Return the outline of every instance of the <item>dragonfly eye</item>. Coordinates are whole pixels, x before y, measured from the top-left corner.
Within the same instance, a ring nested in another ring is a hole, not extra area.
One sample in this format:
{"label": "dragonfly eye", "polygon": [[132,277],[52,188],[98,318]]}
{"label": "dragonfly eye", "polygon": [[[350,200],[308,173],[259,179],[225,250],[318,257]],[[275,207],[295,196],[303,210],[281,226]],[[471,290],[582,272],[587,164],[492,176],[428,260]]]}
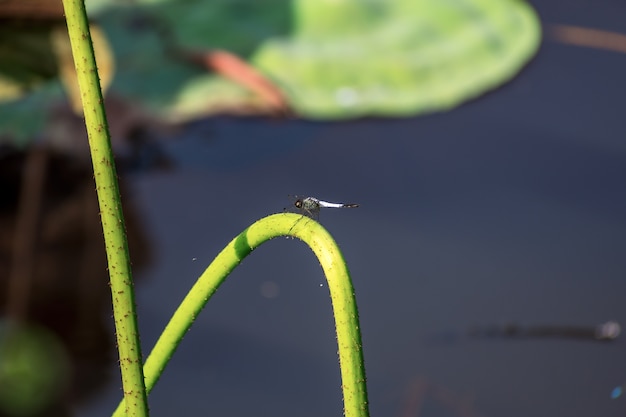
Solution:
{"label": "dragonfly eye", "polygon": [[302,204],[302,200],[296,200],[295,203],[294,203],[297,208],[301,208],[303,203]]}

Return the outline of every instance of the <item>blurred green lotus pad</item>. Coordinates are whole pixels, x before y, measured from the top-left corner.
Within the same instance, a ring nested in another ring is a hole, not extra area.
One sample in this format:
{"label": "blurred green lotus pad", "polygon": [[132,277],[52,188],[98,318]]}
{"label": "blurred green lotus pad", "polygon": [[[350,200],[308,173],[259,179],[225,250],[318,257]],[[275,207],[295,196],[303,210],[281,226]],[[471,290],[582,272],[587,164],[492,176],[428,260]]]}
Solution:
{"label": "blurred green lotus pad", "polygon": [[[184,49],[207,51],[216,48],[234,53],[260,70],[282,89],[298,115],[306,118],[337,119],[370,115],[403,116],[448,109],[498,86],[512,78],[537,50],[540,40],[540,26],[537,16],[527,3],[517,0],[266,0],[137,0],[130,4],[116,0],[89,0],[90,14],[103,30],[102,43],[108,45],[110,66],[99,57],[99,71],[110,67],[108,78],[114,77],[108,91],[166,120],[183,121],[226,110],[255,109],[262,112],[267,103],[246,88],[168,53],[174,45]],[[44,64],[43,73],[33,77],[28,65],[18,67],[9,55],[0,55],[0,103],[0,143],[3,137],[24,145],[43,129],[51,136],[49,109],[64,96],[56,81],[45,81],[63,64],[43,60],[40,50],[50,49],[49,32],[25,33],[29,46],[34,35],[41,35],[41,45],[28,57],[25,48],[14,48],[22,62]],[[6,31],[5,39],[17,40],[14,30]],[[7,83],[7,73],[13,84]]]}
{"label": "blurred green lotus pad", "polygon": [[538,49],[541,35],[539,19],[529,5],[518,0],[296,0],[293,5],[296,31],[291,38],[266,41],[253,57],[253,63],[267,74],[285,90],[297,112],[309,118],[343,118],[367,115],[407,115],[449,109],[500,85],[513,77]]}

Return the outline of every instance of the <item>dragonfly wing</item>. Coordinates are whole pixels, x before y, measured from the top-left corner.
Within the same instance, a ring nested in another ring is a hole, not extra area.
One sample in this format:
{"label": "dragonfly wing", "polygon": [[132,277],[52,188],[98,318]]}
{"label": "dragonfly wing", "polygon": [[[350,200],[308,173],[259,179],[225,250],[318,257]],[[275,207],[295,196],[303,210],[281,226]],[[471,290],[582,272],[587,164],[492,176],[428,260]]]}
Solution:
{"label": "dragonfly wing", "polygon": [[315,220],[319,220],[320,209],[321,208],[317,207],[310,210],[310,217],[314,219]]}

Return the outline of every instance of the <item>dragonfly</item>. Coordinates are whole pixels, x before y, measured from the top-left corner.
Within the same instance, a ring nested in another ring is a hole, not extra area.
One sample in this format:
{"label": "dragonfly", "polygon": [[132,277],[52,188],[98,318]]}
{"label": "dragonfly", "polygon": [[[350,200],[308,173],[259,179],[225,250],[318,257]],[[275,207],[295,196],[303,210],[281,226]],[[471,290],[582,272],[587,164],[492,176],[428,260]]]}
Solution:
{"label": "dragonfly", "polygon": [[354,203],[334,203],[321,200],[314,197],[303,197],[295,196],[294,205],[298,212],[306,216],[317,220],[319,217],[319,213],[321,208],[355,208],[360,206]]}

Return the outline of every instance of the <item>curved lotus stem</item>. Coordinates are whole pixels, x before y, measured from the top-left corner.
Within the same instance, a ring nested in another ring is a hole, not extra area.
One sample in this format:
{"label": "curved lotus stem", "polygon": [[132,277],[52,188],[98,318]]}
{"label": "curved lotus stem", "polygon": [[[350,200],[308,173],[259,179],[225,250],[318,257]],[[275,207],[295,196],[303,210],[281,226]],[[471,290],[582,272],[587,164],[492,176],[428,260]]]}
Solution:
{"label": "curved lotus stem", "polygon": [[[256,222],[229,243],[202,274],[178,308],[167,325],[144,365],[145,384],[148,392],[154,387],[163,370],[195,318],[228,275],[243,259],[262,243],[279,236],[293,236],[307,243],[318,258],[326,276],[331,297],[336,327],[343,391],[345,417],[365,417],[369,415],[368,409],[364,367],[357,307],[350,276],[341,252],[331,236],[320,224],[309,218],[291,213],[283,213],[269,216]],[[122,401],[114,415],[121,415],[124,409]]]}

